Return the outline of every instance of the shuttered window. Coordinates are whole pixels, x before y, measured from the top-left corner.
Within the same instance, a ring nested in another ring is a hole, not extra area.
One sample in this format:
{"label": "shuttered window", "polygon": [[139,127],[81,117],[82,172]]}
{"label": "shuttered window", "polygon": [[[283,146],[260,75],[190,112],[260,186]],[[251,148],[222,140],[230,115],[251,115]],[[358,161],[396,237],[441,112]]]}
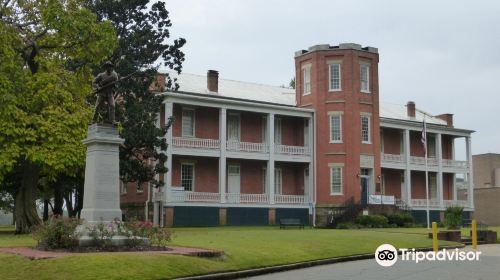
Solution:
{"label": "shuttered window", "polygon": [[195,113],[194,109],[183,108],[182,113],[182,136],[185,137],[194,137],[195,135]]}

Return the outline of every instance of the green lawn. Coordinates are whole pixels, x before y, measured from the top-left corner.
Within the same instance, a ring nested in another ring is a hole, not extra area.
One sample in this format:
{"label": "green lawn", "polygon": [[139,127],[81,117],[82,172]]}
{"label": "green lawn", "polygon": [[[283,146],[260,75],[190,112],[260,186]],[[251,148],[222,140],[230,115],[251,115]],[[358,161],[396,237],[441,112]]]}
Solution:
{"label": "green lawn", "polygon": [[[432,242],[425,235],[412,232],[396,232],[391,229],[387,231],[369,230],[352,230],[296,229],[280,230],[274,227],[219,227],[215,228],[176,228],[172,245],[209,248],[226,251],[226,258],[214,260],[190,257],[149,254],[114,253],[90,254],[45,260],[32,261],[10,254],[0,254],[0,274],[2,279],[162,279],[189,275],[259,267],[356,254],[371,253],[382,243],[389,243],[399,247],[430,247]],[[29,235],[14,236],[5,229],[0,229],[0,246],[31,246],[35,244]],[[443,242],[442,245],[451,245],[455,243]]]}

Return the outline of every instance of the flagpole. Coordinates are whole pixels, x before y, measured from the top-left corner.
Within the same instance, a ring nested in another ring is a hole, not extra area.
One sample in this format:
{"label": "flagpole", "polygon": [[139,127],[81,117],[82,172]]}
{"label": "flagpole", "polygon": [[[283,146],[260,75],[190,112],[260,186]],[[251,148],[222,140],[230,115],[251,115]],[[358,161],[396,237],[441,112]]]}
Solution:
{"label": "flagpole", "polygon": [[428,168],[427,149],[427,132],[426,127],[425,114],[424,117],[424,123],[425,143],[424,149],[425,153],[425,176],[426,196],[426,211],[427,225],[427,229],[430,229],[429,201],[429,195],[428,176]]}

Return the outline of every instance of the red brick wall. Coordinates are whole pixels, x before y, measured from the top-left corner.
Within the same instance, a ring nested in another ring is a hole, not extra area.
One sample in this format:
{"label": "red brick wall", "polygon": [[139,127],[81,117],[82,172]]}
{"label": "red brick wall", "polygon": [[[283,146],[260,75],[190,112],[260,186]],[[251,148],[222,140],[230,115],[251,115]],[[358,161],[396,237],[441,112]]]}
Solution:
{"label": "red brick wall", "polygon": [[262,143],[262,132],[263,116],[264,115],[250,112],[241,112],[240,116],[241,120],[240,126],[241,132],[241,141],[243,142]]}
{"label": "red brick wall", "polygon": [[385,195],[389,195],[389,196],[393,195],[398,198],[401,198],[401,187],[402,183],[401,180],[402,172],[404,171],[392,169],[382,169],[382,171],[385,181]]}
{"label": "red brick wall", "polygon": [[181,162],[190,162],[194,163],[195,183],[194,187],[194,191],[199,192],[219,192],[218,179],[218,159],[215,158],[203,157],[174,156],[172,160],[172,186],[181,186]]}
{"label": "red brick wall", "polygon": [[[316,174],[317,204],[341,204],[353,196],[358,202],[360,199],[360,180],[357,175],[360,171],[360,154],[374,155],[374,176],[376,183],[380,183],[378,178],[381,173],[380,166],[380,138],[378,80],[378,55],[362,51],[338,49],[312,52],[295,58],[296,74],[296,98],[298,106],[316,109],[317,136],[315,141],[317,153],[316,158]],[[343,111],[343,144],[329,144],[329,111]],[[330,169],[327,163],[343,163],[344,195],[340,196],[330,196]],[[341,71],[341,92],[328,92],[328,78],[329,70],[326,62],[330,60],[342,60]],[[360,92],[360,61],[370,62],[370,94]],[[361,112],[371,113],[371,144],[361,144]],[[311,95],[303,96],[302,66],[311,62]]]}
{"label": "red brick wall", "polygon": [[411,156],[425,157],[425,151],[423,145],[421,141],[421,136],[422,136],[421,132],[411,131],[410,134],[410,140],[411,152]]}
{"label": "red brick wall", "polygon": [[126,186],[127,192],[126,194],[122,194],[120,189],[121,196],[120,197],[120,202],[123,203],[139,202],[143,202],[147,201],[148,197],[148,183],[143,183],[142,187],[143,191],[144,192],[139,192],[137,189],[137,183],[127,183]]}
{"label": "red brick wall", "polygon": [[282,130],[281,128],[282,138],[282,145],[299,146],[304,146],[304,118],[282,117],[281,122]]}
{"label": "red brick wall", "polygon": [[425,173],[423,172],[412,172],[411,175],[411,190],[412,194],[411,195],[412,199],[425,199],[426,197],[426,189],[425,191],[426,186],[425,181]]}
{"label": "red brick wall", "polygon": [[446,200],[452,200],[453,198],[453,174],[449,173],[443,173],[443,199]]}
{"label": "red brick wall", "polygon": [[442,135],[442,153],[443,159],[452,159],[453,155],[453,137],[448,135]]}
{"label": "red brick wall", "polygon": [[[263,187],[262,183],[263,177],[263,173],[262,169],[266,166],[266,162],[262,161],[250,160],[228,160],[226,165],[235,164],[240,165],[240,193],[259,194],[263,193]],[[226,183],[226,192],[228,192],[229,185]]]}
{"label": "red brick wall", "polygon": [[[383,131],[384,141],[384,153],[389,154],[393,154],[397,155],[401,154],[401,135],[400,130],[394,129],[390,129],[384,128]],[[404,151],[404,146],[403,149]]]}
{"label": "red brick wall", "polygon": [[[219,139],[219,113],[218,109],[214,108],[204,107],[195,107],[195,138],[215,139]],[[173,107],[174,115],[175,119],[172,132],[174,137],[182,137],[182,105],[178,104],[174,104]]]}
{"label": "red brick wall", "polygon": [[304,172],[305,166],[301,164],[295,163],[291,163],[279,162],[276,167],[282,168],[282,194],[287,195],[304,195]]}

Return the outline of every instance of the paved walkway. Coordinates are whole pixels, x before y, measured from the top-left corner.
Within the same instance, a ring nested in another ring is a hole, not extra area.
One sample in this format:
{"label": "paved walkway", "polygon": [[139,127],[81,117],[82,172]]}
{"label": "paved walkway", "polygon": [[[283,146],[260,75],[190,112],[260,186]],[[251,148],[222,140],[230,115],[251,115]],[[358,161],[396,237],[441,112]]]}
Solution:
{"label": "paved walkway", "polygon": [[[480,256],[480,260],[476,262],[460,261],[426,261],[416,264],[414,262],[397,260],[399,261],[391,267],[386,268],[378,265],[374,259],[335,264],[271,274],[256,277],[246,278],[256,280],[284,280],[303,279],[314,280],[357,279],[364,280],[393,279],[416,280],[424,279],[449,280],[470,280],[474,279],[489,280],[496,280],[500,279],[500,244],[495,245],[480,245],[477,249],[483,253]],[[461,250],[470,251],[471,247],[466,247]]]}
{"label": "paved walkway", "polygon": [[27,247],[8,247],[0,248],[0,253],[8,253],[17,254],[27,258],[31,260],[54,258],[78,255],[89,254],[100,254],[104,253],[119,254],[169,254],[190,256],[203,257],[219,257],[223,255],[222,251],[209,250],[205,249],[171,246],[167,247],[172,250],[164,251],[147,251],[125,252],[108,252],[76,253],[68,252],[46,251],[38,250],[33,248]]}

